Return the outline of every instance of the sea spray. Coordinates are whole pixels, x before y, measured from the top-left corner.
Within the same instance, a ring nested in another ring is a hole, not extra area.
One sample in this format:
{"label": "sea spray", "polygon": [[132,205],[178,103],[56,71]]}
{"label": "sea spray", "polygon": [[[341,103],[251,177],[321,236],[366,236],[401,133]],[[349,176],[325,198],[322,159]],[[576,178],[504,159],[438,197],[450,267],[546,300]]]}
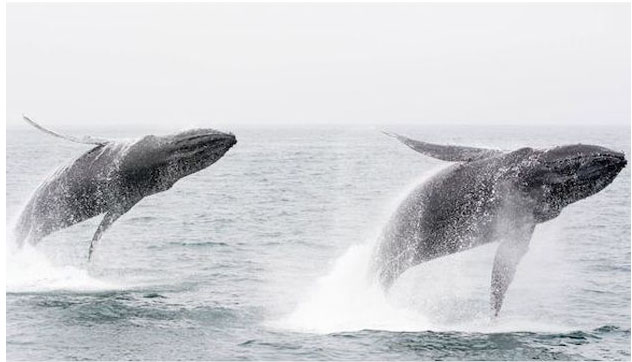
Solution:
{"label": "sea spray", "polygon": [[9,231],[13,223],[8,223],[6,250],[6,291],[10,293],[33,292],[40,292],[56,290],[83,291],[109,290],[121,288],[117,284],[90,276],[89,270],[70,265],[60,265],[54,262],[41,250],[27,242],[20,247],[16,244],[14,234]]}
{"label": "sea spray", "polygon": [[404,308],[394,306],[390,304],[380,286],[374,283],[367,276],[369,269],[369,263],[373,250],[373,243],[365,243],[351,246],[348,251],[336,261],[331,272],[327,275],[318,279],[308,296],[291,314],[277,321],[270,323],[275,327],[303,332],[326,333],[367,329],[396,330],[418,330],[420,326],[426,326],[427,322],[424,317]]}
{"label": "sea spray", "polygon": [[[513,303],[496,318],[492,317],[489,305],[489,287],[492,262],[496,247],[494,243],[420,264],[403,274],[386,295],[380,286],[367,277],[370,266],[369,262],[374,246],[372,242],[352,245],[334,264],[329,274],[318,279],[306,296],[290,314],[268,323],[271,328],[308,333],[331,333],[367,330],[406,331],[450,331],[492,333],[529,331],[534,332],[565,332],[574,330],[578,327],[563,321],[550,320],[542,313],[541,306],[519,302],[526,295],[528,301],[534,301],[538,294],[555,292],[547,288],[541,291],[535,283],[542,275],[531,276],[531,270],[542,268],[536,260],[529,261],[520,280],[529,284],[510,294]],[[556,288],[560,285],[549,285],[545,287]]]}
{"label": "sea spray", "polygon": [[[331,270],[328,274],[319,278],[293,312],[286,316],[269,324],[273,327],[298,331],[322,333],[368,329],[375,329],[399,331],[413,331],[431,328],[425,316],[400,304],[391,303],[374,276],[373,261],[377,238],[375,237],[362,243],[351,245],[347,251],[335,261]],[[382,220],[389,220],[393,212],[413,189],[450,165],[442,164],[408,185],[404,190],[391,200],[383,210]],[[378,236],[383,226],[381,224],[374,234]]]}
{"label": "sea spray", "polygon": [[88,270],[69,265],[57,265],[50,261],[43,252],[32,246],[27,243],[21,249],[8,250],[7,257],[7,292],[38,292],[56,290],[88,291],[118,289],[119,287],[113,283],[95,278],[90,275]]}

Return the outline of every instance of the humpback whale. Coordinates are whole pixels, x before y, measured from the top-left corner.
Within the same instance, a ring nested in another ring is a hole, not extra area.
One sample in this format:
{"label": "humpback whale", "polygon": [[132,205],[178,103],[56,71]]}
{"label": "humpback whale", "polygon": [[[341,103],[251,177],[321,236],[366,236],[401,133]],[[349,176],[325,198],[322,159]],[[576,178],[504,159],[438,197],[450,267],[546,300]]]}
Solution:
{"label": "humpback whale", "polygon": [[76,137],[63,135],[44,128],[24,115],[24,120],[35,127],[51,135],[78,143],[95,146],[72,162],[59,168],[38,187],[24,208],[15,226],[16,241],[21,247],[26,239],[33,245],[51,233],[99,215],[105,214],[93,236],[89,247],[88,260],[92,255],[94,247],[105,231],[119,218],[145,197],[170,189],[178,180],[208,167],[217,161],[237,142],[234,135],[210,129],[194,129],[166,136],[148,135],[136,140],[126,141],[115,141],[91,137]]}
{"label": "humpback whale", "polygon": [[404,271],[423,262],[499,240],[492,270],[490,304],[495,316],[500,312],[505,294],[514,276],[520,259],[527,252],[532,233],[536,225],[555,218],[565,206],[595,194],[611,183],[626,164],[624,154],[599,146],[577,144],[544,149],[522,148],[511,152],[489,149],[431,144],[411,139],[397,134],[385,132],[419,153],[445,161],[456,162],[416,187],[398,207],[380,236],[373,258],[373,269],[381,285],[386,291]]}

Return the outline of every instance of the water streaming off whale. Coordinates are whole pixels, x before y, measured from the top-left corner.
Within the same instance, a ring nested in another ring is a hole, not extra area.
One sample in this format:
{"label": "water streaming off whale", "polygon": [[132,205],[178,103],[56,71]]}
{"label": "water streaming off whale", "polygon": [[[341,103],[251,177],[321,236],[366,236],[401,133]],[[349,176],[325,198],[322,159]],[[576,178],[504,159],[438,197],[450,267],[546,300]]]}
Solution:
{"label": "water streaming off whale", "polygon": [[[489,320],[489,281],[495,244],[421,264],[403,274],[387,297],[373,285],[366,272],[376,238],[402,197],[415,185],[444,167],[443,163],[424,158],[402,147],[393,147],[392,141],[375,131],[343,129],[279,130],[233,129],[240,138],[239,148],[226,154],[220,167],[212,167],[184,179],[167,192],[145,198],[105,234],[93,261],[87,264],[85,250],[99,221],[94,218],[51,235],[34,249],[7,252],[7,358],[14,360],[61,359],[406,359],[630,359],[630,171],[627,167],[607,189],[564,210],[556,220],[538,226],[498,320]],[[434,128],[401,130],[439,142],[513,149],[523,146],[543,147],[580,142],[598,144],[629,153],[629,129],[589,129],[491,128],[479,129]],[[28,197],[51,169],[85,151],[84,147],[46,138],[31,130],[7,130],[7,222],[11,223]],[[132,137],[114,130],[101,136]]]}

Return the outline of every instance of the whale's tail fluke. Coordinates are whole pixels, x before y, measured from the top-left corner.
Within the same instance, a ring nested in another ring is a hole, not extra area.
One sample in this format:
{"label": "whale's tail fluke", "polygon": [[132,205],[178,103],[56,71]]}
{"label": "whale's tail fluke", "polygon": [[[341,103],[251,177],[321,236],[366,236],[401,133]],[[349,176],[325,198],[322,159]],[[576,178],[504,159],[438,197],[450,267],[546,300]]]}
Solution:
{"label": "whale's tail fluke", "polygon": [[428,143],[411,139],[392,132],[382,131],[385,135],[395,138],[414,150],[430,157],[445,161],[454,162],[469,162],[501,155],[504,152],[497,150],[471,147],[444,145],[440,145]]}
{"label": "whale's tail fluke", "polygon": [[89,136],[84,136],[80,138],[72,136],[67,135],[63,135],[45,128],[40,125],[34,121],[29,117],[24,114],[22,116],[25,121],[34,127],[50,135],[73,142],[83,144],[103,145],[109,143],[110,141],[105,139],[97,138]]}

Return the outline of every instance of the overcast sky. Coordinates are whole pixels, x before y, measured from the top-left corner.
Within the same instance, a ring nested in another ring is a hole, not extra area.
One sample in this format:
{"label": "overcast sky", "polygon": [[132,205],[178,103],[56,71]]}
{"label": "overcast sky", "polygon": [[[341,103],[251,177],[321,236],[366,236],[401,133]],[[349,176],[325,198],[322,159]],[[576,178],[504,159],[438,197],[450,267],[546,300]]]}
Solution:
{"label": "overcast sky", "polygon": [[597,124],[630,125],[630,4],[624,4],[414,4],[8,4],[7,15],[7,126],[14,127],[24,112],[47,125],[111,124],[179,126],[198,125],[221,127],[249,124],[324,124],[380,125],[392,123],[433,124]]}

